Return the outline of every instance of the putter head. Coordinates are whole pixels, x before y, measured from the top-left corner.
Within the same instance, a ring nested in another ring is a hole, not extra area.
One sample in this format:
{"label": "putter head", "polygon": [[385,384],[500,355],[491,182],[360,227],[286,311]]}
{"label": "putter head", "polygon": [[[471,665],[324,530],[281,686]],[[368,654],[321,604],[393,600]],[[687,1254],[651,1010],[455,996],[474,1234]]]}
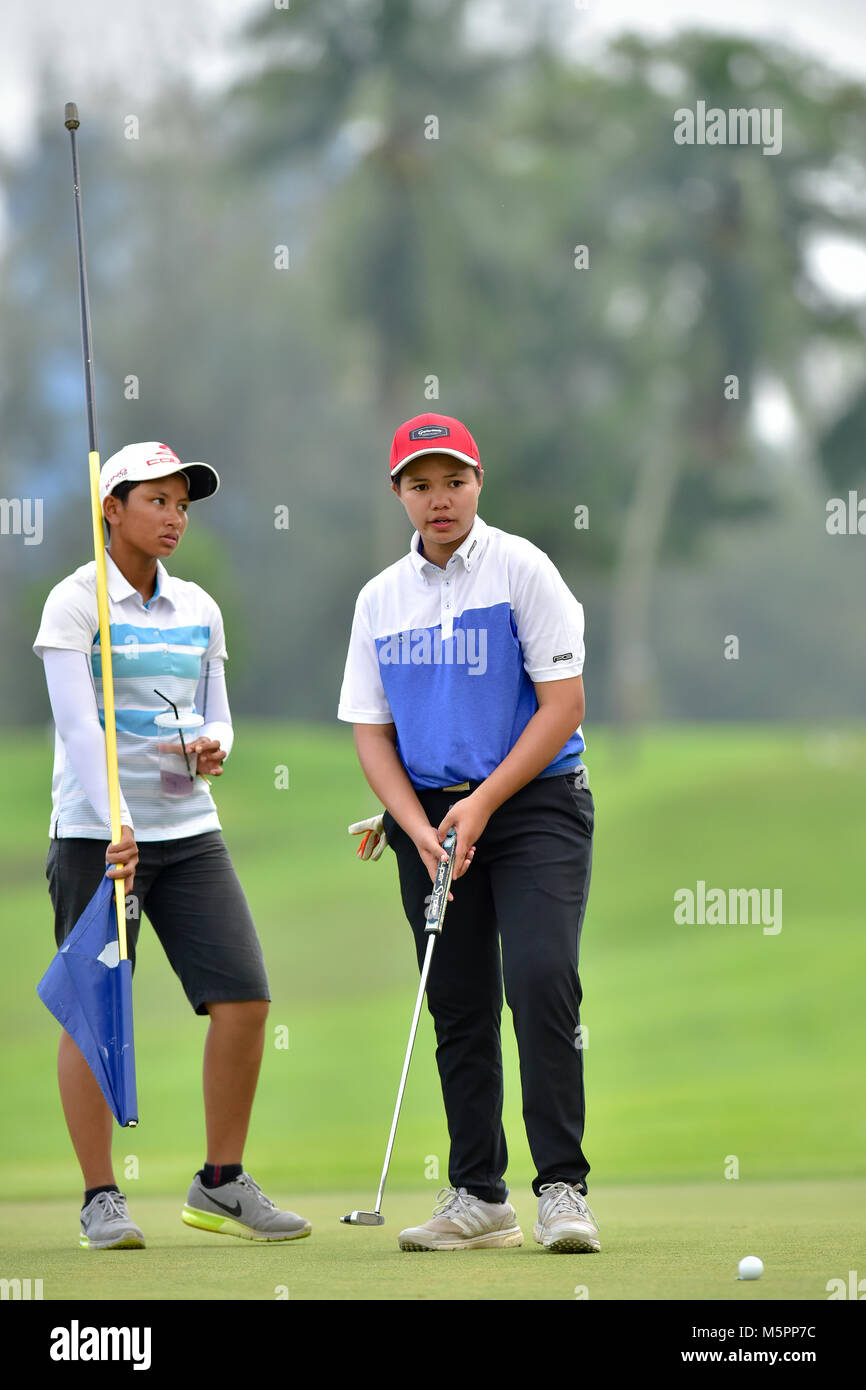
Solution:
{"label": "putter head", "polygon": [[384,1224],[384,1218],[379,1212],[363,1211],[356,1210],[351,1213],[340,1218],[342,1223],[375,1226],[379,1226]]}

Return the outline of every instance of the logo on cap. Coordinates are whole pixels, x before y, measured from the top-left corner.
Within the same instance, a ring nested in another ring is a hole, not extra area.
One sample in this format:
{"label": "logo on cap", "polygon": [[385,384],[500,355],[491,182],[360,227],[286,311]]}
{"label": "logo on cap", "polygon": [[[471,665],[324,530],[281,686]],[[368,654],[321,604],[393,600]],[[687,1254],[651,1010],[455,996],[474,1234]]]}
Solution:
{"label": "logo on cap", "polygon": [[157,456],[145,460],[147,466],[152,466],[162,464],[169,460],[176,461],[179,465],[180,461],[176,454],[166,445],[159,445]]}
{"label": "logo on cap", "polygon": [[417,428],[409,432],[409,440],[421,440],[441,437],[450,435],[450,428],[439,425],[431,425]]}

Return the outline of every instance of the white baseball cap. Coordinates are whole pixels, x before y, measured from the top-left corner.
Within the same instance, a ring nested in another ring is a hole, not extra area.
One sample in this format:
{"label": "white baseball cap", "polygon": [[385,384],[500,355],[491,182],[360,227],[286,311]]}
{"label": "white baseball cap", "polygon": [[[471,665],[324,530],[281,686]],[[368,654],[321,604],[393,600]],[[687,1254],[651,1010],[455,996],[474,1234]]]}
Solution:
{"label": "white baseball cap", "polygon": [[100,504],[122,482],[141,482],[183,472],[187,479],[190,500],[194,501],[213,495],[220,486],[219,476],[214,468],[202,462],[184,464],[169,446],[154,441],[126,445],[110,457],[101,468],[99,487]]}

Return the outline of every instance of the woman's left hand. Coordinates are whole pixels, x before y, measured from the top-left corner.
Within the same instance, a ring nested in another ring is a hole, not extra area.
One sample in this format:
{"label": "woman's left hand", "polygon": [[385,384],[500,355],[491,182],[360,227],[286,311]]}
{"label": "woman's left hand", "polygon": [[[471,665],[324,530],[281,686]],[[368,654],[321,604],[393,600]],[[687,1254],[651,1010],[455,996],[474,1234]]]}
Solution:
{"label": "woman's left hand", "polygon": [[457,847],[452,878],[457,880],[471,865],[476,851],[476,842],[484,831],[490,814],[476,798],[477,793],[473,793],[454,804],[442,820],[437,829],[440,840],[444,840],[449,829],[453,827],[457,830]]}

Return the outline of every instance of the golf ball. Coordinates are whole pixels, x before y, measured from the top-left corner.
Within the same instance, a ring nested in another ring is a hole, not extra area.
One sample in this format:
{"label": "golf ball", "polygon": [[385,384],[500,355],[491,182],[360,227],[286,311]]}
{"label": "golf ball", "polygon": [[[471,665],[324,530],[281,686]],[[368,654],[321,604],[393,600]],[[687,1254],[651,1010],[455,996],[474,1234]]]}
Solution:
{"label": "golf ball", "polygon": [[743,1280],[749,1280],[758,1279],[763,1273],[763,1264],[760,1258],[756,1256],[751,1255],[742,1258],[739,1262],[738,1269],[738,1277]]}

